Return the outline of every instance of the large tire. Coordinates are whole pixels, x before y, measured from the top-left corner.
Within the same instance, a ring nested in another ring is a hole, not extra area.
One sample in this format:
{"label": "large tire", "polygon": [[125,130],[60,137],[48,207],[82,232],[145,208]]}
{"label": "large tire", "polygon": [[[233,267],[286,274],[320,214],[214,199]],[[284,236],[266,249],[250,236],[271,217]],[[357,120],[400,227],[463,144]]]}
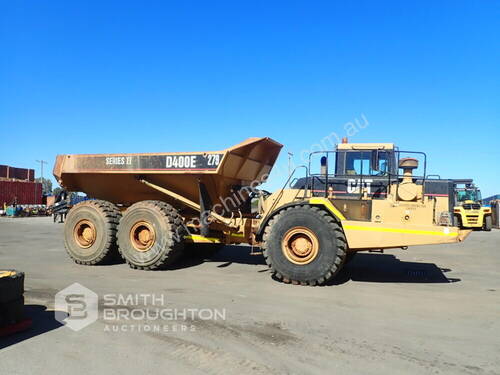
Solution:
{"label": "large tire", "polygon": [[492,229],[492,218],[489,214],[488,216],[485,216],[484,219],[483,230],[486,231],[491,231]]}
{"label": "large tire", "polygon": [[121,219],[118,231],[118,241],[120,254],[132,268],[148,270],[164,269],[177,260],[182,253],[184,246],[184,236],[186,232],[182,218],[174,207],[162,201],[141,201],[130,206]]}
{"label": "large tire", "polygon": [[16,300],[22,297],[24,292],[24,273],[19,271],[11,270],[0,270],[0,304],[11,301]]}
{"label": "large tire", "polygon": [[0,327],[18,323],[24,319],[24,298],[25,297],[21,296],[16,299],[8,302],[0,303]]}
{"label": "large tire", "polygon": [[322,285],[334,277],[338,272],[345,261],[347,244],[343,231],[337,222],[326,212],[316,207],[308,206],[294,206],[284,210],[273,217],[266,228],[263,238],[263,252],[266,262],[275,278],[287,283],[306,285]]}
{"label": "large tire", "polygon": [[69,255],[76,263],[86,265],[97,265],[110,263],[118,257],[116,238],[118,225],[121,218],[121,214],[118,208],[113,204],[109,202],[100,200],[88,200],[79,203],[72,207],[68,214],[64,229],[64,237],[66,250]]}

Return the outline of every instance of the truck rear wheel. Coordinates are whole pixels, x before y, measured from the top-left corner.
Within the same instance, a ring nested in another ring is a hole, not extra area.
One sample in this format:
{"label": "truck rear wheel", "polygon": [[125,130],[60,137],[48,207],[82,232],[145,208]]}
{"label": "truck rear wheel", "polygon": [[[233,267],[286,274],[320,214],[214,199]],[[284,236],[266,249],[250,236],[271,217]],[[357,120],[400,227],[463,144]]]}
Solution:
{"label": "truck rear wheel", "polygon": [[78,264],[91,265],[105,264],[111,261],[117,257],[116,233],[121,214],[117,207],[113,204],[109,202],[100,200],[87,200],[77,204],[69,211],[64,229],[64,239],[66,250],[70,257]]}
{"label": "truck rear wheel", "polygon": [[185,230],[182,219],[177,210],[167,203],[160,201],[141,201],[129,207],[121,219],[118,231],[118,241],[120,254],[132,268],[148,270],[163,269],[178,259],[183,251]]}
{"label": "truck rear wheel", "polygon": [[265,259],[275,278],[286,283],[306,285],[320,285],[325,283],[336,275],[340,269],[346,257],[346,240],[342,229],[328,213],[316,207],[306,206],[296,206],[284,210],[271,219],[265,231],[263,241],[263,251]]}
{"label": "truck rear wheel", "polygon": [[486,231],[491,231],[492,229],[492,217],[488,215],[489,216],[485,216],[484,219],[483,230]]}

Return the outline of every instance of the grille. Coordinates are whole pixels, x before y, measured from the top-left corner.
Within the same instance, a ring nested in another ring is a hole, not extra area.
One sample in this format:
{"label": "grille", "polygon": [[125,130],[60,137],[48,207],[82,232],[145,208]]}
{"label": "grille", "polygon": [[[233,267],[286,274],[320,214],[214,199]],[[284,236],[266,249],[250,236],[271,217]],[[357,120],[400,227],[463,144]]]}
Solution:
{"label": "grille", "polygon": [[468,204],[463,204],[463,208],[466,210],[479,210],[481,207],[481,205],[476,203],[472,204],[466,203]]}
{"label": "grille", "polygon": [[469,224],[477,224],[478,222],[478,217],[479,219],[478,215],[467,215],[467,220]]}

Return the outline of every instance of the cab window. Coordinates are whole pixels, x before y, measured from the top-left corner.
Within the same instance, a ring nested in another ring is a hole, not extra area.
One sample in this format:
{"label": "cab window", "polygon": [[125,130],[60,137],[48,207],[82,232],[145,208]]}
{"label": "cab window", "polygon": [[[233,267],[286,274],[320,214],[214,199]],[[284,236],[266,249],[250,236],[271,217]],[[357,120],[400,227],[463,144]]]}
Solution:
{"label": "cab window", "polygon": [[371,159],[372,153],[369,151],[351,151],[347,153],[345,163],[345,175],[363,175],[382,176],[386,176],[388,171],[388,158],[386,152],[379,152],[378,171],[371,169]]}

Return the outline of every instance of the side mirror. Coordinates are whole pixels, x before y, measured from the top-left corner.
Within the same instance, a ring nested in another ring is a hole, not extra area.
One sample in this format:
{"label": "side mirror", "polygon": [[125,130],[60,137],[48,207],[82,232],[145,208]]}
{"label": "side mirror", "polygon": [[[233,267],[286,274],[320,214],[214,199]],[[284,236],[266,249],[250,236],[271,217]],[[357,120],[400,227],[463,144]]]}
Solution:
{"label": "side mirror", "polygon": [[371,170],[374,171],[379,171],[379,151],[377,150],[372,150],[371,155]]}

